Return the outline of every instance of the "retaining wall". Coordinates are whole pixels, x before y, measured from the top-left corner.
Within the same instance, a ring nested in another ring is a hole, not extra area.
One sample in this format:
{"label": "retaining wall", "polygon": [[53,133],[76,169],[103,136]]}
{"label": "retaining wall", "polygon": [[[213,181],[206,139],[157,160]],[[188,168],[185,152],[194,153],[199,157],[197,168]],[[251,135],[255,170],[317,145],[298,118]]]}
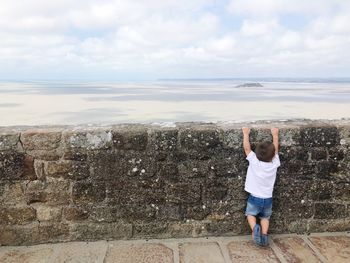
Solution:
{"label": "retaining wall", "polygon": [[271,233],[334,231],[350,230],[350,121],[305,121],[258,122],[245,124],[215,123],[176,123],[176,127],[165,127],[157,125],[125,124],[109,126],[72,126],[0,127],[0,245],[18,245],[79,240],[187,237],[245,234],[249,232],[244,213],[247,195],[243,190],[247,165],[243,151],[241,128],[243,124],[252,127],[251,138],[252,143],[271,138],[269,128],[275,126],[280,127],[280,156],[282,165],[279,169],[274,192],[273,214],[271,220]]}

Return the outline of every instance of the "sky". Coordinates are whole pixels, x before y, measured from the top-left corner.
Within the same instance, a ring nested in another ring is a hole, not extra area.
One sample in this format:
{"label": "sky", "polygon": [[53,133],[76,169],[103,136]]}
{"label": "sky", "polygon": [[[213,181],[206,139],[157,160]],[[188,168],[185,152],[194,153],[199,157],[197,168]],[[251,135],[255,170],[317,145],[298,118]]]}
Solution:
{"label": "sky", "polygon": [[39,79],[120,80],[147,80],[167,78],[211,78],[234,77],[349,77],[350,61],[350,1],[346,0],[73,0],[0,0],[0,79]]}

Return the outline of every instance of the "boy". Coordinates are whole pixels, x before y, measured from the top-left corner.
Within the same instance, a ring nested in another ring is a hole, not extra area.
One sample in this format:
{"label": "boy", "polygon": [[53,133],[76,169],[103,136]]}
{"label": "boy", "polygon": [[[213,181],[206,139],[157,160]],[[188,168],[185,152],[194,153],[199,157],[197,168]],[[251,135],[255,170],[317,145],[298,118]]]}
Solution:
{"label": "boy", "polygon": [[[248,222],[252,230],[252,235],[255,243],[262,246],[268,246],[268,236],[269,220],[272,213],[272,194],[276,176],[277,169],[280,165],[280,162],[278,152],[278,128],[272,128],[271,133],[273,138],[273,142],[265,141],[257,144],[255,152],[251,150],[249,139],[250,129],[246,127],[242,127],[243,135],[243,145],[247,160],[249,161],[245,185],[245,189],[249,194],[245,214],[247,217]],[[256,223],[256,219],[257,215],[260,219],[261,229],[259,224]]]}

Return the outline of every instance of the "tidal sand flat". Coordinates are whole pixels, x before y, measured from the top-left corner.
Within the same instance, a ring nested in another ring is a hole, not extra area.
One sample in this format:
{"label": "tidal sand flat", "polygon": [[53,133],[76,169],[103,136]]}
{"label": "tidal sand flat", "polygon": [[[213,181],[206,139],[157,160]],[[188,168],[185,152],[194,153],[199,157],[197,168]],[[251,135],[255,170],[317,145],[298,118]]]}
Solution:
{"label": "tidal sand flat", "polygon": [[135,123],[173,122],[182,121],[234,121],[275,120],[299,118],[316,119],[331,119],[348,118],[350,113],[350,81],[295,80],[264,80],[260,81],[242,80],[166,80],[128,83],[118,82],[82,82],[64,81],[0,82],[0,126],[23,125],[87,124]]}

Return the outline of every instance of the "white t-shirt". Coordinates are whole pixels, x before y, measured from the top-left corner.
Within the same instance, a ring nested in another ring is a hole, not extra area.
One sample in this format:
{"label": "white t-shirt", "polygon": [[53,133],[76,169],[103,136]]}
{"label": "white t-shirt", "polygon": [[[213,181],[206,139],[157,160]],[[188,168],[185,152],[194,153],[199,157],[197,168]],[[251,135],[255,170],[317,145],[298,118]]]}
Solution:
{"label": "white t-shirt", "polygon": [[249,162],[245,184],[245,190],[254,196],[262,198],[268,198],[272,197],[273,189],[276,177],[277,168],[280,166],[280,161],[278,153],[273,158],[272,162],[265,162],[261,161],[257,158],[255,152],[251,151],[246,158]]}

